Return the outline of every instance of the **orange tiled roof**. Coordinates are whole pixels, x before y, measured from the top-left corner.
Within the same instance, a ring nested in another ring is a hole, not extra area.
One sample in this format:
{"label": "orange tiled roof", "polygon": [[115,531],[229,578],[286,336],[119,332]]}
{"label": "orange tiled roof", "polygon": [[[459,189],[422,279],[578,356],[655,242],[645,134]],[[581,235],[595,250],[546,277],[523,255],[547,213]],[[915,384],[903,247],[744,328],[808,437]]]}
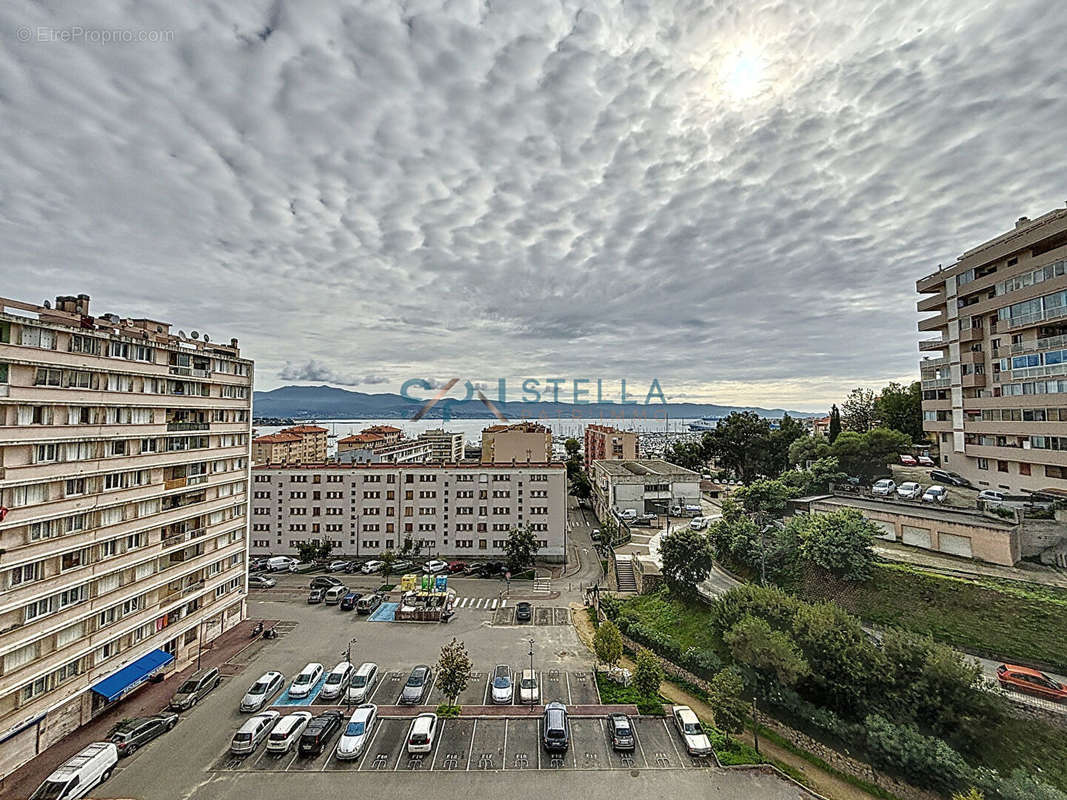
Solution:
{"label": "orange tiled roof", "polygon": [[283,433],[327,433],[328,429],[312,425],[299,425],[283,429]]}
{"label": "orange tiled roof", "polygon": [[294,434],[281,432],[274,434],[261,436],[254,439],[253,444],[268,444],[294,442],[303,441],[301,436]]}
{"label": "orange tiled roof", "polygon": [[402,432],[402,429],[387,425],[376,425],[362,430],[362,433],[368,433],[372,434],[377,433],[398,433]]}
{"label": "orange tiled roof", "polygon": [[377,434],[359,433],[361,434],[351,435],[338,440],[338,444],[343,443],[372,443],[385,440],[383,436]]}

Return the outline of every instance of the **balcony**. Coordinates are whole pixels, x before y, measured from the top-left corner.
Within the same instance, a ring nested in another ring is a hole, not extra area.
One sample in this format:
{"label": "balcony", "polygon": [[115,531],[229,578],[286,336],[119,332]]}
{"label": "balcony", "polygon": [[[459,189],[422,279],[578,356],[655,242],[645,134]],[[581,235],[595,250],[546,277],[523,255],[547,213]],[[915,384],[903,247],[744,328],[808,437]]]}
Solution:
{"label": "balcony", "polygon": [[206,431],[210,430],[210,422],[167,422],[167,432],[197,431]]}
{"label": "balcony", "polygon": [[169,374],[174,375],[198,378],[210,378],[212,373],[210,369],[180,366],[169,366]]}
{"label": "balcony", "polygon": [[961,331],[960,330],[959,340],[961,344],[967,342],[983,340],[984,334],[984,328],[978,327],[972,327]]}
{"label": "balcony", "polygon": [[918,330],[923,331],[932,331],[947,327],[947,314],[943,312],[931,317],[921,320],[918,324]]}
{"label": "balcony", "polygon": [[919,351],[929,351],[942,350],[948,347],[948,342],[941,338],[923,340],[919,342]]}
{"label": "balcony", "polygon": [[1029,314],[1011,318],[1010,320],[1000,320],[1005,329],[1016,329],[1028,327],[1035,325],[1047,320],[1057,319],[1067,317],[1067,305],[1055,308],[1047,309]]}
{"label": "balcony", "polygon": [[1010,350],[1010,354],[1017,354],[1047,349],[1056,349],[1067,348],[1067,336],[1062,336],[1049,337],[1037,339],[1036,342],[1025,342],[1011,345]]}
{"label": "balcony", "polygon": [[938,271],[919,279],[916,283],[916,288],[919,293],[927,293],[936,292],[943,289],[945,281],[944,270],[939,269]]}
{"label": "balcony", "polygon": [[940,309],[946,304],[946,296],[944,290],[934,295],[921,299],[917,304],[917,312],[925,312],[936,311]]}
{"label": "balcony", "polygon": [[967,350],[960,353],[960,364],[984,364],[985,362],[984,352]]}
{"label": "balcony", "polygon": [[939,379],[921,380],[921,389],[928,390],[947,388],[952,384],[950,378],[937,378]]}
{"label": "balcony", "polygon": [[933,358],[924,357],[920,362],[920,368],[921,370],[938,368],[947,366],[949,363],[948,357],[942,356],[943,357]]}
{"label": "balcony", "polygon": [[1067,374],[1067,363],[1033,367],[1011,370],[1011,376],[1012,380],[1043,377],[1050,376],[1061,376]]}
{"label": "balcony", "polygon": [[962,376],[961,385],[966,388],[983,387],[986,385],[986,376],[983,374],[969,374]]}

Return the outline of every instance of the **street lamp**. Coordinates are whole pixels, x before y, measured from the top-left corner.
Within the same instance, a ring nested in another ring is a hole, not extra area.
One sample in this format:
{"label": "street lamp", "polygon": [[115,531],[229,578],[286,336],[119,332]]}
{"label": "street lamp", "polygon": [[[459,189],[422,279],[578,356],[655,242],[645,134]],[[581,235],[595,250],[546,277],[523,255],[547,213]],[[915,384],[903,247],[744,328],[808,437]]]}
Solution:
{"label": "street lamp", "polygon": [[532,674],[534,670],[534,659],[533,661],[534,654],[533,647],[535,639],[531,638],[527,641],[529,642],[529,646],[530,668]]}
{"label": "street lamp", "polygon": [[[357,637],[353,637],[347,645],[345,653],[344,653],[346,662],[351,666],[351,653],[352,645],[358,643]],[[346,703],[346,711],[351,711],[351,694],[347,687],[345,691]]]}

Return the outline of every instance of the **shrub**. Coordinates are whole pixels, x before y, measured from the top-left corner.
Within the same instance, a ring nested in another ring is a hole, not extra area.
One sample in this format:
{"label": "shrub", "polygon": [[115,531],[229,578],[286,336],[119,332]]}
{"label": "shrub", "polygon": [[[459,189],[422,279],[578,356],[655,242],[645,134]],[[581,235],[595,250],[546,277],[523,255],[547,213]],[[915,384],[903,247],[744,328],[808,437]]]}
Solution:
{"label": "shrub", "polygon": [[945,793],[961,788],[969,782],[971,771],[960,755],[940,739],[924,736],[915,727],[895,725],[879,715],[870,715],[865,719],[867,748],[872,765],[898,774],[915,785]]}

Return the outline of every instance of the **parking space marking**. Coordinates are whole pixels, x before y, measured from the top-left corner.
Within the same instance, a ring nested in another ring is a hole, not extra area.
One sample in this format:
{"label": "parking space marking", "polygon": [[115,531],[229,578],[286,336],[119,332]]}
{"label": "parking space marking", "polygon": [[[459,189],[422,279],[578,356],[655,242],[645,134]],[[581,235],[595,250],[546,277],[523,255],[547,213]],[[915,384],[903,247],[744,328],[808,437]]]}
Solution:
{"label": "parking space marking", "polygon": [[508,729],[508,725],[509,721],[505,718],[502,754],[502,761],[501,768],[506,768],[507,745]]}
{"label": "parking space marking", "polygon": [[440,727],[435,737],[435,743],[430,765],[430,770],[432,771],[435,765],[437,754],[440,748],[440,742],[443,737],[447,720],[443,719],[440,719]]}
{"label": "parking space marking", "polygon": [[500,607],[503,608],[507,606],[508,600],[506,599],[505,598],[502,602]]}
{"label": "parking space marking", "polygon": [[670,727],[668,725],[666,719],[663,719],[663,724],[668,737],[670,740],[673,748],[680,764],[684,763],[673,734]]}
{"label": "parking space marking", "polygon": [[470,763],[473,753],[473,749],[474,741],[477,730],[477,719],[475,719],[472,729],[471,740],[468,747],[468,755],[466,769],[468,772],[470,769]]}
{"label": "parking space marking", "polygon": [[634,738],[641,753],[641,757],[646,768],[650,766],[642,744],[640,735],[638,733],[637,726],[633,725]]}
{"label": "parking space marking", "polygon": [[569,678],[568,673],[564,673],[564,677],[567,687],[567,706],[572,704],[571,698],[571,694]]}
{"label": "parking space marking", "polygon": [[494,610],[497,608],[498,600],[499,599],[492,599],[491,603],[490,610]]}

